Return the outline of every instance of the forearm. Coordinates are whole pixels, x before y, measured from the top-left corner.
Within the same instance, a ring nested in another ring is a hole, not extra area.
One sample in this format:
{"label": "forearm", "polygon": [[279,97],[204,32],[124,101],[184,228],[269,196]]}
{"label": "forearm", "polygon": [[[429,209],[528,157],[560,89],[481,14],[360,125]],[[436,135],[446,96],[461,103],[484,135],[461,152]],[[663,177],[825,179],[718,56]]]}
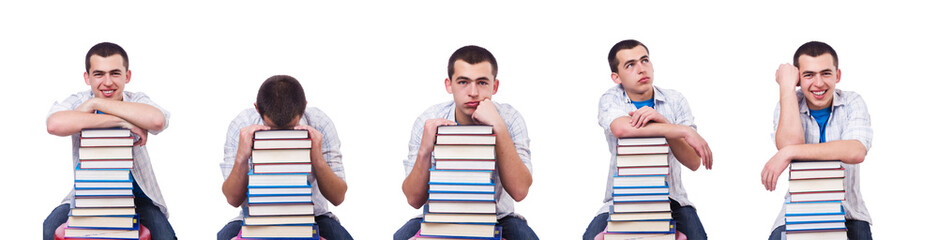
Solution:
{"label": "forearm", "polygon": [[615,137],[619,138],[638,137],[656,137],[663,136],[668,139],[676,139],[685,137],[687,135],[686,131],[690,128],[686,126],[666,123],[649,122],[646,126],[639,128],[634,127],[629,123],[632,117],[626,116],[615,119],[610,125],[610,129]]}
{"label": "forearm", "polygon": [[248,181],[248,174],[249,168],[246,163],[238,163],[237,160],[228,177],[223,183],[222,190],[229,204],[234,207],[240,206],[246,198]]}
{"label": "forearm", "polygon": [[521,159],[518,153],[514,143],[507,129],[503,127],[497,127],[494,129],[496,136],[496,163],[501,182],[506,191],[515,201],[520,202],[525,198],[533,181],[531,174],[529,170]]}
{"label": "forearm", "polygon": [[336,206],[340,205],[344,200],[345,194],[347,190],[347,186],[346,182],[336,175],[325,161],[320,153],[318,159],[314,158],[312,162],[312,167],[315,174],[318,186],[324,197]]}
{"label": "forearm", "polygon": [[165,115],[158,109],[150,105],[142,103],[117,101],[105,101],[95,101],[93,108],[102,112],[119,117],[136,126],[151,131],[158,131],[163,129],[165,124]]}
{"label": "forearm", "polygon": [[784,90],[780,90],[780,108],[778,124],[776,131],[775,139],[777,150],[793,144],[805,144],[803,129],[799,113],[799,108],[796,95],[793,88],[791,89],[783,88]]}
{"label": "forearm", "polygon": [[418,153],[414,166],[409,175],[405,179],[402,184],[402,190],[406,197],[409,205],[416,209],[422,207],[427,202],[428,198],[430,159],[429,153],[426,154],[422,153]]}
{"label": "forearm", "polygon": [[865,159],[867,151],[863,144],[856,140],[841,140],[817,144],[800,144],[790,145],[782,149],[789,155],[789,160],[838,160],[848,164],[855,164],[862,163]]}
{"label": "forearm", "polygon": [[47,118],[47,129],[48,133],[58,136],[69,136],[78,133],[83,129],[90,128],[102,128],[121,127],[124,120],[116,116],[104,114],[95,114],[71,110],[55,112]]}
{"label": "forearm", "polygon": [[677,138],[673,139],[667,139],[671,151],[680,163],[689,169],[695,171],[699,168],[701,164],[700,157],[696,153],[692,147],[682,138]]}

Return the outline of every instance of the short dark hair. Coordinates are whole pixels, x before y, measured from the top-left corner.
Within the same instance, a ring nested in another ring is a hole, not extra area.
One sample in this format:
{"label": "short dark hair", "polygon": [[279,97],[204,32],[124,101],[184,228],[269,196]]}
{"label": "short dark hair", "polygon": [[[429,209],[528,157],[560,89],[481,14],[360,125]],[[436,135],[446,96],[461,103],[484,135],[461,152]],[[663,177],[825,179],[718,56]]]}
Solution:
{"label": "short dark hair", "polygon": [[632,49],[638,46],[642,46],[648,52],[648,48],[642,43],[636,40],[632,39],[623,40],[615,44],[610,50],[608,57],[608,61],[611,71],[617,73],[617,67],[620,61],[616,57],[617,53],[622,50]]}
{"label": "short dark hair", "polygon": [[93,46],[87,53],[85,59],[85,63],[86,73],[90,71],[91,64],[89,59],[94,55],[105,57],[109,57],[116,54],[120,54],[123,59],[123,64],[125,69],[129,69],[129,61],[128,56],[126,52],[123,48],[116,44],[108,42],[102,42]]}
{"label": "short dark hair", "polygon": [[831,54],[835,68],[839,68],[839,62],[837,54],[835,50],[829,45],[823,42],[817,41],[810,41],[800,46],[796,51],[793,58],[793,65],[800,68],[798,60],[801,55],[807,55],[811,57],[817,57],[827,53]]}
{"label": "short dark hair", "polygon": [[486,49],[478,46],[473,45],[469,45],[460,48],[455,51],[451,56],[448,62],[448,74],[447,78],[451,78],[453,75],[455,70],[454,67],[454,63],[458,60],[462,60],[470,64],[475,64],[483,62],[489,62],[492,66],[492,71],[493,77],[497,76],[498,68],[497,62],[493,54]]}
{"label": "short dark hair", "polygon": [[256,101],[257,112],[263,117],[267,116],[275,126],[270,127],[285,127],[294,119],[305,111],[307,101],[301,84],[293,77],[286,75],[275,75],[264,81],[259,90]]}

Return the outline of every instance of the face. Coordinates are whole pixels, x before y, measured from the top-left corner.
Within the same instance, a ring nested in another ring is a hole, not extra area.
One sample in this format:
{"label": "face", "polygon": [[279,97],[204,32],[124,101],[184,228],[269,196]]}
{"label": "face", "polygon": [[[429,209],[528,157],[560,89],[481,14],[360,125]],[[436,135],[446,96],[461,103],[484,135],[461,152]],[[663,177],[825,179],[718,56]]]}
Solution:
{"label": "face", "polygon": [[798,58],[801,90],[806,98],[808,107],[813,110],[818,110],[828,108],[832,104],[835,86],[841,79],[841,71],[834,66],[832,54],[823,54],[816,57],[811,57],[807,55],[802,55]]}
{"label": "face", "polygon": [[650,99],[653,95],[653,76],[654,70],[649,58],[647,50],[641,46],[634,47],[636,48],[621,50],[616,53],[616,57],[619,63],[617,67],[618,71],[611,74],[612,79],[616,84],[620,84],[628,94],[631,99],[641,101]]}
{"label": "face", "polygon": [[89,85],[96,98],[102,98],[121,101],[122,100],[124,85],[130,81],[131,77],[130,71],[125,68],[123,58],[118,54],[107,57],[103,57],[96,55],[92,55],[90,59],[90,67],[84,75],[85,82]]}
{"label": "face", "polygon": [[445,82],[447,92],[453,95],[457,111],[463,117],[471,116],[481,101],[485,99],[490,99],[497,92],[498,86],[498,81],[494,76],[492,72],[492,66],[488,61],[475,64],[470,64],[462,60],[458,60],[454,62],[454,72],[451,78],[446,79]]}

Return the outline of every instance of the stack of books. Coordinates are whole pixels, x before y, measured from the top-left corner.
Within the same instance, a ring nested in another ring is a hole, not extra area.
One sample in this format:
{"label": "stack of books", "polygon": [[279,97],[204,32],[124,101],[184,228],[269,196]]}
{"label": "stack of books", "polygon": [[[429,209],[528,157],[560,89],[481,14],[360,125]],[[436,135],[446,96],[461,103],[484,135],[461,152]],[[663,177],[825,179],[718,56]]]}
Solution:
{"label": "stack of books", "polygon": [[617,145],[616,170],[613,177],[613,204],[610,209],[606,232],[603,235],[605,240],[622,239],[675,239],[675,225],[671,216],[669,194],[666,178],[669,173],[669,163],[668,159],[669,145],[664,137],[647,137],[645,138],[619,138]]}
{"label": "stack of books", "polygon": [[267,131],[255,131],[251,164],[251,170],[248,175],[247,206],[244,210],[244,220],[238,239],[304,239],[319,240],[319,235],[318,227],[315,222],[312,188],[308,181],[312,172],[311,157],[312,142],[307,130],[269,130]]}
{"label": "stack of books", "polygon": [[129,129],[85,129],[80,132],[79,163],[74,172],[75,178],[74,188],[75,196],[64,233],[65,238],[87,238],[138,239],[139,233],[139,224],[135,209],[131,170],[133,166],[133,153],[132,148],[134,140]]}
{"label": "stack of books", "polygon": [[493,179],[496,161],[495,148],[495,137],[492,126],[473,125],[475,126],[438,126],[433,155],[436,162],[430,171],[428,204],[424,207],[424,218],[421,224],[421,229],[415,237],[422,240],[463,239],[501,239],[500,229],[495,226],[497,221],[495,197],[495,185]]}
{"label": "stack of books", "polygon": [[845,173],[840,161],[793,161],[790,166],[790,179],[789,186],[790,200],[786,203],[785,212],[786,234],[788,240],[829,239],[847,239],[844,212],[842,204],[845,199],[845,194],[843,182]]}

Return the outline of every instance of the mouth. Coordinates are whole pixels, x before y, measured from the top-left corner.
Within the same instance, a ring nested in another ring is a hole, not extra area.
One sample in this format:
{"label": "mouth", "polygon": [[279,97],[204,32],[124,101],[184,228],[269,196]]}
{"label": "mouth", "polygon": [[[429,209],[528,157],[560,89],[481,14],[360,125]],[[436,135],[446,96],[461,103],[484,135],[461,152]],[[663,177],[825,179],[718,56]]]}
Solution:
{"label": "mouth", "polygon": [[828,90],[813,90],[815,91],[810,91],[814,97],[819,99],[824,97],[827,91]]}
{"label": "mouth", "polygon": [[644,77],[642,78],[637,82],[640,83],[646,83],[651,80],[650,79],[649,77],[648,77]]}
{"label": "mouth", "polygon": [[102,90],[101,92],[105,97],[109,97],[113,95],[116,91],[117,90]]}
{"label": "mouth", "polygon": [[474,108],[478,106],[480,102],[478,101],[469,101],[471,102],[466,102],[464,105],[464,106],[472,108]]}

